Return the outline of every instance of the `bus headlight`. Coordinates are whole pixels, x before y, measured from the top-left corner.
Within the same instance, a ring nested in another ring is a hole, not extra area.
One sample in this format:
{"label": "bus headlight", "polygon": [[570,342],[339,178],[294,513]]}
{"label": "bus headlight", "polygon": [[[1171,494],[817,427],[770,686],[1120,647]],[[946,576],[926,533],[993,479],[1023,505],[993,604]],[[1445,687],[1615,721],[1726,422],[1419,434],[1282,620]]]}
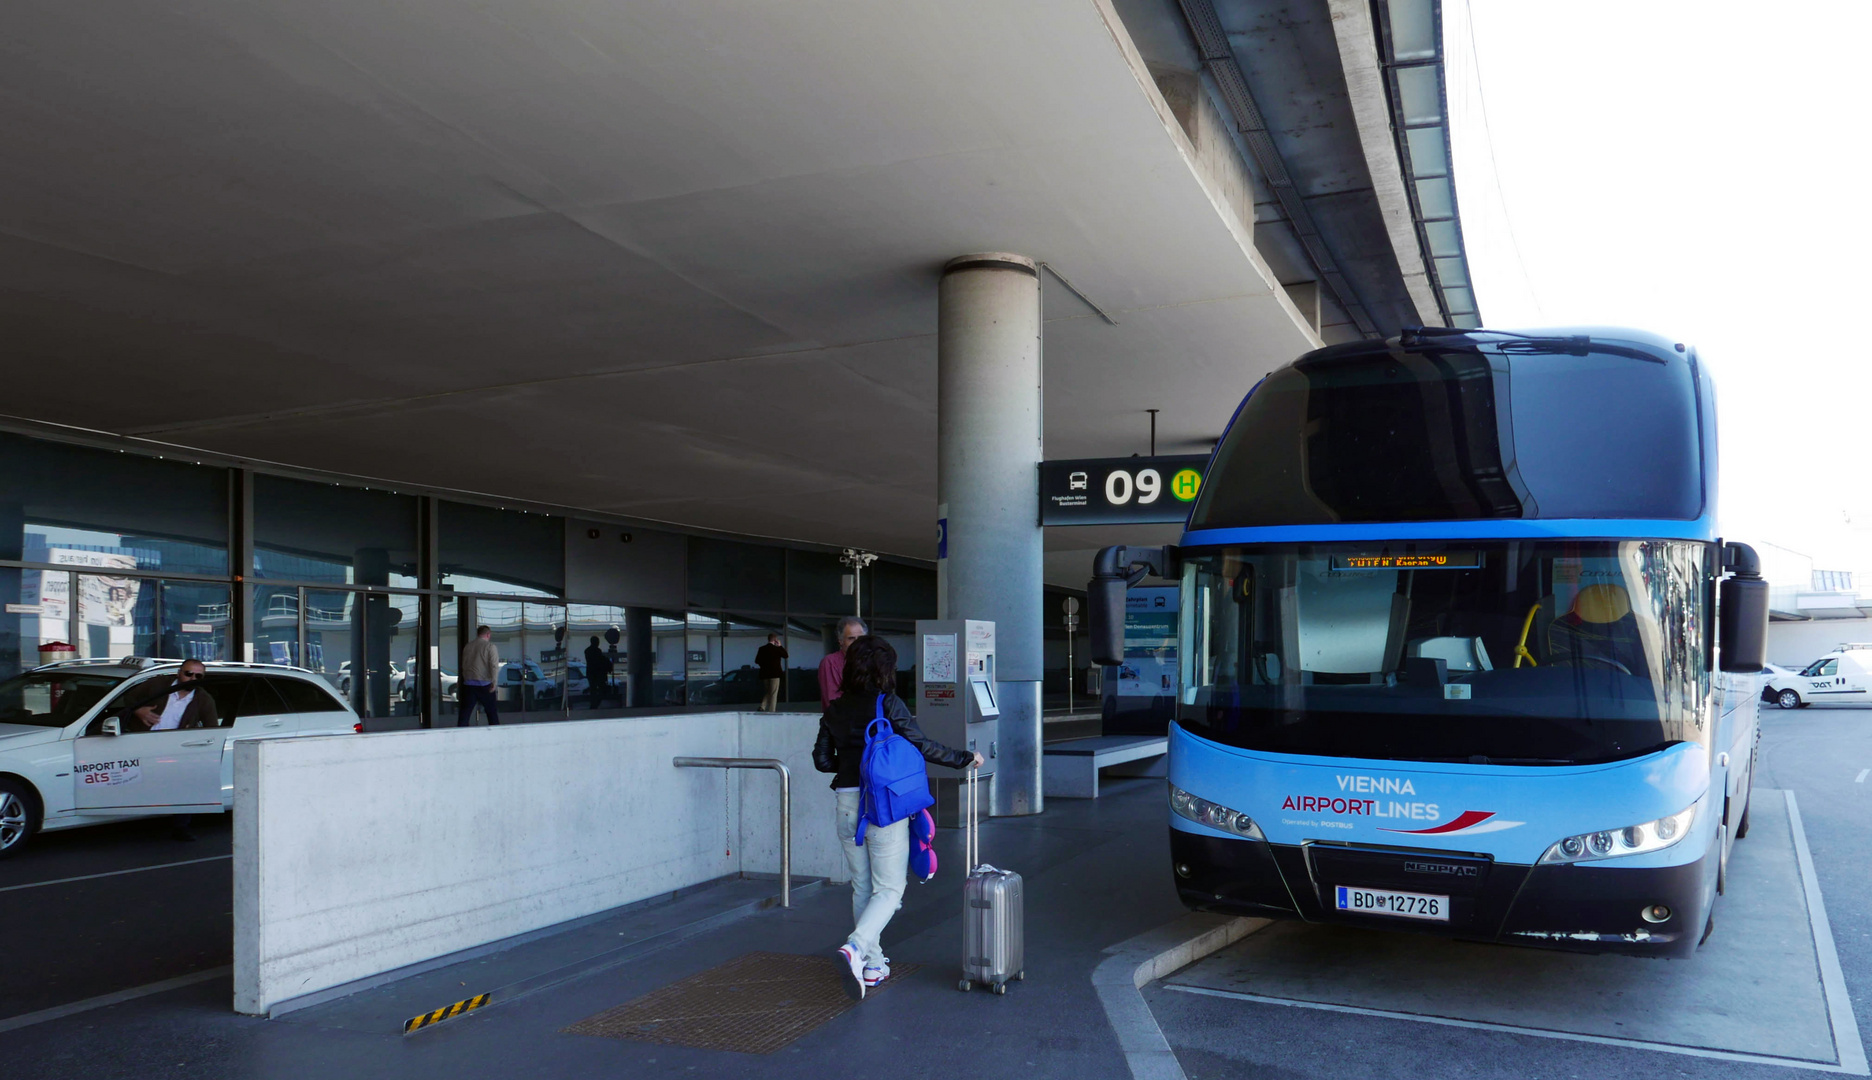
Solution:
{"label": "bus headlight", "polygon": [[1170,804],[1173,812],[1187,819],[1211,828],[1252,839],[1265,841],[1265,836],[1255,822],[1246,814],[1195,796],[1170,784]]}
{"label": "bus headlight", "polygon": [[1703,801],[1700,797],[1697,802],[1675,814],[1642,824],[1566,837],[1551,846],[1539,861],[1544,864],[1583,862],[1639,854],[1669,847],[1687,835],[1696,813]]}

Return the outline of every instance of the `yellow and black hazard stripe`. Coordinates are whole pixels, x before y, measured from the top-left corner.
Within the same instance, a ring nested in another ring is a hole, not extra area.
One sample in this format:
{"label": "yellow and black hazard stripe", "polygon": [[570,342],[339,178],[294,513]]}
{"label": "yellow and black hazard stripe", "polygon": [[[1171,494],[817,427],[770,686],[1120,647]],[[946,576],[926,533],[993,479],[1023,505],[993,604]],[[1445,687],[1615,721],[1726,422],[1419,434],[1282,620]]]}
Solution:
{"label": "yellow and black hazard stripe", "polygon": [[403,1031],[407,1034],[482,1007],[489,1003],[491,995],[484,993],[406,1020]]}

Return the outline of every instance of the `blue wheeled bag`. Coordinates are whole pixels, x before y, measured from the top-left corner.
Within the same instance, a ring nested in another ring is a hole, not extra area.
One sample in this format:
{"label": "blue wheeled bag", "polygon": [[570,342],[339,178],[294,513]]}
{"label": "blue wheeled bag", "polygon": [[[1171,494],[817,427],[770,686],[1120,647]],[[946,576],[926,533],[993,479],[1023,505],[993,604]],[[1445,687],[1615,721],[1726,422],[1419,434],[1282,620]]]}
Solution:
{"label": "blue wheeled bag", "polygon": [[879,694],[876,717],[867,725],[865,746],[861,762],[860,813],[854,843],[862,847],[868,825],[889,826],[935,804],[928,785],[925,761],[916,747],[897,733],[885,713],[886,694]]}

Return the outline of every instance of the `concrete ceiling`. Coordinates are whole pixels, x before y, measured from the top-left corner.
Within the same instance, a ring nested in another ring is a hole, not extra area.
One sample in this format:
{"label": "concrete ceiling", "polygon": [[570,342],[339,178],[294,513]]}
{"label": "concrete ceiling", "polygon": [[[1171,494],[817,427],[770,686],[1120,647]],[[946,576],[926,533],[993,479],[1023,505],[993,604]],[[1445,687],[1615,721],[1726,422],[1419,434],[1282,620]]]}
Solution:
{"label": "concrete ceiling", "polygon": [[[1104,0],[794,3],[373,0],[137,3],[12,0],[0,15],[0,303],[11,414],[302,466],[716,529],[933,557],[936,278],[943,261],[974,250],[1010,250],[1048,262],[1116,324],[1050,278],[1046,294],[1047,456],[1124,455],[1145,449],[1145,407],[1160,407],[1160,451],[1206,449],[1257,377],[1317,343],[1236,221],[1192,165],[1192,151]],[[1086,553],[1107,531],[1052,531],[1048,579],[1083,585]]]}

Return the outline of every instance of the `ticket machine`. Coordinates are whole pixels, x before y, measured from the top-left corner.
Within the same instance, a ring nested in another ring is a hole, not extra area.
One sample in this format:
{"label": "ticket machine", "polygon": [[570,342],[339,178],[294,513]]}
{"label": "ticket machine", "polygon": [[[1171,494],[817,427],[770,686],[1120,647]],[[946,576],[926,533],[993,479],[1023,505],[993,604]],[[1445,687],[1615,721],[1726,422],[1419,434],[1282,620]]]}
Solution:
{"label": "ticket machine", "polygon": [[[991,807],[997,749],[999,708],[996,678],[996,629],[993,621],[951,619],[917,621],[916,700],[910,703],[925,734],[943,744],[980,753],[985,761],[980,770],[981,807]],[[959,823],[965,773],[932,764],[930,768],[932,791],[938,799],[934,814],[940,825],[951,826]]]}

